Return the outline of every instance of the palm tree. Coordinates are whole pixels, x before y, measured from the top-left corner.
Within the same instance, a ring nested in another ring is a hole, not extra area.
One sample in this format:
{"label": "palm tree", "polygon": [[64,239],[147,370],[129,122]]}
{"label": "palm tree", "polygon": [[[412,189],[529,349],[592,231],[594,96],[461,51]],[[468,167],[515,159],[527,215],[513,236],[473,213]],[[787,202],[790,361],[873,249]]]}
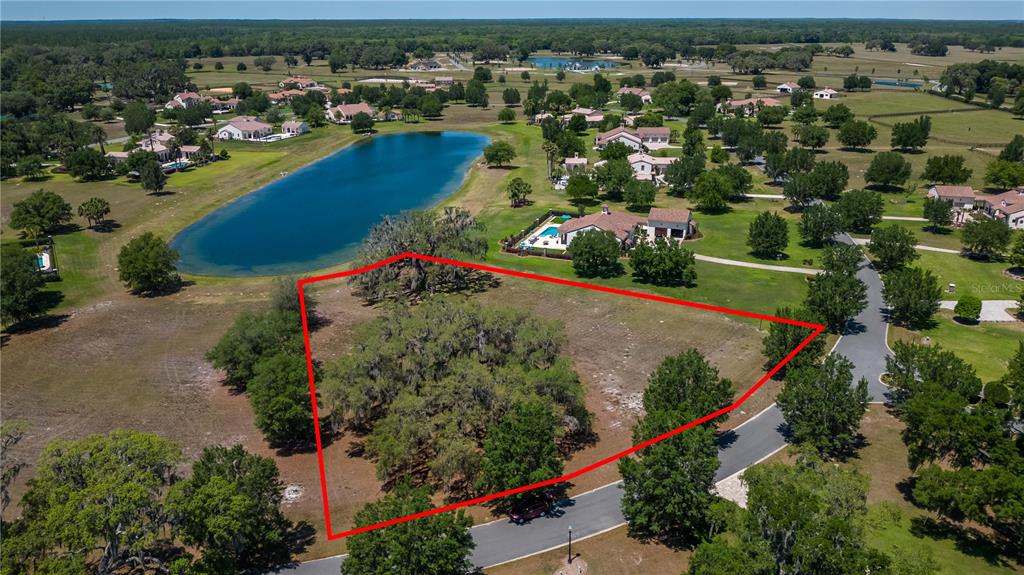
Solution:
{"label": "palm tree", "polygon": [[89,127],[92,143],[99,145],[102,154],[106,154],[105,148],[106,138],[106,134],[101,127],[90,123]]}
{"label": "palm tree", "polygon": [[558,151],[558,148],[556,144],[550,141],[545,140],[542,145],[542,148],[546,154],[547,160],[547,173],[549,180],[552,175],[552,166],[553,160]]}
{"label": "palm tree", "polygon": [[167,147],[170,150],[172,159],[176,161],[180,159],[181,151],[181,144],[176,137],[168,141]]}

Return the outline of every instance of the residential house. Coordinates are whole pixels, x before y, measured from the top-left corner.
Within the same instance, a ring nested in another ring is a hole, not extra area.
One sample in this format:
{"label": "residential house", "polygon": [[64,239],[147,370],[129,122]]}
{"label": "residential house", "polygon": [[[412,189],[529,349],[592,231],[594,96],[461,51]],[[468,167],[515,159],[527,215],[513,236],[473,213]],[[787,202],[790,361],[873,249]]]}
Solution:
{"label": "residential house", "polygon": [[168,141],[160,141],[150,137],[139,142],[139,149],[156,154],[160,162],[168,162],[174,160],[170,148],[164,144]]}
{"label": "residential house", "polygon": [[328,119],[337,123],[350,123],[356,114],[365,113],[372,117],[375,114],[373,108],[368,104],[364,102],[353,104],[342,104],[328,109],[327,112]]}
{"label": "residential house", "polygon": [[731,100],[719,105],[720,111],[735,112],[733,113],[749,116],[756,114],[761,109],[765,107],[778,107],[784,104],[778,99],[767,97],[759,97],[757,98],[752,98],[735,100]]}
{"label": "residential house", "polygon": [[835,99],[840,97],[840,93],[830,88],[826,88],[821,90],[816,91],[812,94],[814,99]]}
{"label": "residential house", "polygon": [[228,123],[218,129],[217,134],[217,138],[221,140],[258,140],[272,134],[273,129],[272,125],[261,121],[257,118],[252,116],[238,116],[228,121]]}
{"label": "residential house", "polygon": [[612,142],[620,142],[636,151],[640,151],[645,147],[641,138],[634,130],[623,127],[617,127],[609,131],[599,134],[596,138],[595,143],[595,147],[600,150]]}
{"label": "residential house", "polygon": [[448,86],[454,84],[454,78],[451,76],[436,76],[433,80],[436,85]]}
{"label": "residential house", "polygon": [[611,232],[620,243],[630,247],[634,242],[637,228],[645,223],[645,218],[624,212],[611,212],[608,206],[604,204],[600,212],[582,217],[570,219],[559,226],[558,233],[562,244],[568,246],[577,234],[593,230]]}
{"label": "residential house", "polygon": [[575,153],[573,158],[565,158],[563,163],[567,172],[574,172],[585,171],[588,165],[588,160],[585,156],[581,158],[578,153]]}
{"label": "residential house", "polygon": [[172,100],[168,101],[165,105],[165,109],[189,108],[201,102],[203,99],[200,94],[193,92],[183,92],[175,94]]}
{"label": "residential house", "polygon": [[657,238],[661,237],[684,240],[691,236],[693,226],[691,210],[685,209],[651,208],[644,226],[648,240],[653,241]]}
{"label": "residential house", "polygon": [[995,196],[983,197],[978,199],[984,204],[984,210],[986,214],[993,218],[1004,221],[1012,229],[1024,230],[1024,185]]}
{"label": "residential house", "polygon": [[951,201],[953,209],[957,211],[967,211],[975,209],[978,205],[978,198],[977,193],[971,186],[955,185],[935,185],[930,188],[927,193],[927,197],[934,199],[939,199]]}
{"label": "residential house", "polygon": [[642,142],[648,149],[655,149],[667,147],[669,145],[671,130],[667,127],[639,127],[636,131]]}
{"label": "residential house", "polygon": [[285,121],[281,127],[281,133],[293,136],[308,133],[310,132],[310,127],[305,121],[290,120],[292,121]]}
{"label": "residential house", "polygon": [[408,67],[408,69],[416,71],[422,71],[437,70],[442,68],[441,64],[435,60],[429,59],[419,59],[412,62]]}
{"label": "residential house", "polygon": [[382,119],[385,121],[402,121],[404,118],[403,110],[399,109],[389,109],[382,114]]}
{"label": "residential house", "polygon": [[297,76],[293,76],[286,79],[278,84],[279,88],[284,88],[290,85],[294,85],[303,90],[317,88],[318,85],[316,81],[305,77]]}
{"label": "residential house", "polygon": [[288,89],[278,92],[268,93],[268,97],[273,104],[281,105],[290,102],[293,97],[305,96],[306,92],[304,90],[294,89]]}
{"label": "residential house", "polygon": [[529,124],[537,124],[541,123],[544,119],[549,118],[554,116],[547,112],[543,112],[534,115],[529,118],[528,121]]}
{"label": "residential house", "polygon": [[232,97],[224,100],[216,99],[211,99],[209,103],[210,103],[214,114],[222,114],[227,113],[235,109],[240,101],[238,98]]}
{"label": "residential house", "polygon": [[641,99],[642,103],[647,104],[653,103],[651,94],[642,88],[632,87],[621,87],[616,93],[616,97],[620,97],[624,94],[628,93],[638,95]]}
{"label": "residential house", "polygon": [[604,114],[602,111],[588,108],[577,107],[561,117],[563,122],[568,122],[574,115],[583,115],[589,127],[593,127],[599,125],[604,119]]}
{"label": "residential house", "polygon": [[197,145],[182,145],[180,148],[180,154],[183,159],[193,162],[197,162],[206,159],[201,157],[200,153],[201,147]]}
{"label": "residential house", "polygon": [[777,86],[776,90],[781,94],[790,94],[802,90],[798,84],[790,82],[786,82]]}
{"label": "residential house", "polygon": [[672,164],[676,158],[668,157],[657,157],[644,153],[635,153],[628,156],[627,160],[634,172],[636,179],[641,180],[648,180],[660,182],[668,166]]}

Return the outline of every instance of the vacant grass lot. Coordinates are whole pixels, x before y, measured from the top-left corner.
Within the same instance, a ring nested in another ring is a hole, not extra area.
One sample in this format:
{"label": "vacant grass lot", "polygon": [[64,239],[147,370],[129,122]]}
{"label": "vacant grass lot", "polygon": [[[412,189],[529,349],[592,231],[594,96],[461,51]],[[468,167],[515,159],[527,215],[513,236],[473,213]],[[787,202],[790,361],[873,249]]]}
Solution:
{"label": "vacant grass lot", "polygon": [[954,320],[952,310],[942,310],[937,314],[935,327],[919,331],[913,331],[895,327],[890,330],[889,337],[891,341],[901,341],[920,342],[923,337],[929,337],[934,345],[939,345],[954,352],[972,365],[984,382],[993,381],[1005,375],[1010,360],[1017,351],[1019,342],[1024,340],[1024,325],[1020,322],[1003,323],[983,322],[971,325],[962,324]]}
{"label": "vacant grass lot", "polygon": [[[763,374],[763,357],[760,352],[762,334],[752,324],[721,314],[499,275],[502,286],[472,297],[486,304],[516,307],[541,318],[560,320],[567,336],[565,351],[572,360],[587,391],[587,407],[593,415],[597,441],[574,454],[565,464],[567,473],[630,447],[632,427],[639,412],[639,401],[650,374],[664,358],[695,346],[731,380],[737,393],[745,391]],[[349,525],[355,512],[365,503],[379,497],[381,490],[372,462],[352,455],[349,449],[361,438],[348,432],[324,449],[334,529],[338,530]],[[342,356],[350,349],[353,326],[378,312],[376,308],[367,308],[350,296],[347,284],[337,280],[320,285],[316,292],[329,325],[313,334],[312,347],[316,359],[326,362]],[[571,493],[580,493],[619,479],[616,465],[606,465],[573,481]],[[770,383],[731,416],[727,425],[735,425],[770,404],[778,387]],[[316,519],[320,491],[307,488],[307,495],[296,506],[296,511]],[[343,550],[345,540],[319,544],[312,555]],[[494,519],[487,509],[474,508],[471,513],[479,521]],[[302,484],[315,486],[316,467],[311,467]]]}

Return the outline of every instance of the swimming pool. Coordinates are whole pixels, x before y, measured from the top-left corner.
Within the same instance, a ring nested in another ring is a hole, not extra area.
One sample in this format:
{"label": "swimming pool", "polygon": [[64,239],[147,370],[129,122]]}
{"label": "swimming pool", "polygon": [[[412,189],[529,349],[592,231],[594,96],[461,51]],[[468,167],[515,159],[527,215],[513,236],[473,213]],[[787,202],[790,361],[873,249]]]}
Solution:
{"label": "swimming pool", "polygon": [[537,237],[553,237],[558,235],[558,226],[552,225],[544,229]]}

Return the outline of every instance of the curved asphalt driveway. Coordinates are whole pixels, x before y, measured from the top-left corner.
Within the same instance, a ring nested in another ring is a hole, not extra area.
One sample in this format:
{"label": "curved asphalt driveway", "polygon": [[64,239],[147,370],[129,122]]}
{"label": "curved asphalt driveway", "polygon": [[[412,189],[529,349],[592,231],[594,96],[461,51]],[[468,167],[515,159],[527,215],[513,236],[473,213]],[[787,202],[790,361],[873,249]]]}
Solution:
{"label": "curved asphalt driveway", "polygon": [[[489,567],[564,546],[571,526],[574,540],[601,533],[625,524],[620,505],[622,495],[621,482],[616,482],[561,502],[552,516],[537,519],[525,525],[516,525],[507,520],[499,520],[474,527],[471,531],[476,547],[471,555],[473,563],[482,568]],[[857,275],[867,285],[868,305],[850,324],[834,350],[854,362],[854,379],[867,378],[872,402],[885,401],[885,387],[879,381],[885,370],[885,359],[889,352],[886,339],[885,309],[881,294],[882,284],[878,274],[865,258]],[[715,481],[721,481],[764,459],[785,446],[784,420],[779,409],[774,404],[750,420],[720,436],[719,467]],[[338,575],[343,556],[336,556],[303,563],[279,572],[294,575]],[[838,238],[845,243],[854,244],[849,235]]]}
{"label": "curved asphalt driveway", "polygon": [[[885,305],[882,296],[882,282],[879,274],[865,257],[856,276],[867,286],[868,305],[848,325],[834,351],[853,362],[854,383],[863,378],[867,378],[872,402],[884,402],[886,398],[886,389],[879,379],[886,369],[886,358],[891,354],[886,339],[888,325]],[[841,242],[853,245],[857,245],[851,237],[844,234],[838,238]]]}

